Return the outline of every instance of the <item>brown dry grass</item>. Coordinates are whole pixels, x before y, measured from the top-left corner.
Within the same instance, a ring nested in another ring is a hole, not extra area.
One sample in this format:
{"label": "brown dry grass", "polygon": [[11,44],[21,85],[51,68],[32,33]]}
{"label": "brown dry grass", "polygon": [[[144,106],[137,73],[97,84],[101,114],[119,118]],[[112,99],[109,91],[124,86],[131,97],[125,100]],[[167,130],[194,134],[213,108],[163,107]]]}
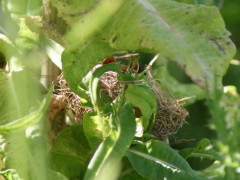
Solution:
{"label": "brown dry grass", "polygon": [[82,122],[84,112],[85,113],[93,111],[89,108],[86,108],[82,106],[80,101],[80,97],[70,90],[66,81],[63,76],[63,74],[62,74],[57,77],[57,80],[55,84],[54,93],[52,97],[52,103],[50,109],[50,115],[51,119],[55,119],[54,118],[57,114],[59,112],[62,110],[67,109],[71,110],[74,116],[74,120],[77,122]]}
{"label": "brown dry grass", "polygon": [[148,71],[147,74],[148,77],[152,86],[152,90],[153,90],[156,96],[158,105],[158,111],[157,111],[155,123],[153,129],[153,134],[159,139],[165,140],[166,139],[170,136],[176,134],[179,128],[181,128],[184,123],[186,122],[185,119],[188,114],[188,112],[182,106],[182,105],[179,100],[175,99],[169,92],[164,92],[161,87],[159,82],[155,81],[150,71]]}

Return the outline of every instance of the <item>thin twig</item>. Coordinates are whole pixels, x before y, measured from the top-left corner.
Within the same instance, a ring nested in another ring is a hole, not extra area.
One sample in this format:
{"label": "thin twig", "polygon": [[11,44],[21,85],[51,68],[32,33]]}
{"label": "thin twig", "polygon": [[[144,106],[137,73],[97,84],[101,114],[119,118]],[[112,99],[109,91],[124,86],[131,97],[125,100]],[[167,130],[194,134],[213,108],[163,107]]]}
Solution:
{"label": "thin twig", "polygon": [[150,69],[154,63],[158,58],[160,54],[158,54],[160,53],[156,54],[152,60],[151,60],[146,69]]}
{"label": "thin twig", "polygon": [[139,54],[137,53],[133,53],[135,54],[128,54],[121,56],[115,56],[113,57],[117,59],[122,58],[126,58],[135,56],[139,56]]}

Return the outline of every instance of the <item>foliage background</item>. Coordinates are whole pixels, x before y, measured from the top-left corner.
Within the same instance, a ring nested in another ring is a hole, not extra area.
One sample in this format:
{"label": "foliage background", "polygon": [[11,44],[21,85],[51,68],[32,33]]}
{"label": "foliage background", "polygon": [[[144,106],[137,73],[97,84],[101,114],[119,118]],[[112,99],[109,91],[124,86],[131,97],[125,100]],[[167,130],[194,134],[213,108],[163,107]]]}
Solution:
{"label": "foliage background", "polygon": [[[192,148],[199,141],[204,138],[210,139],[213,143],[215,147],[221,154],[223,158],[223,164],[212,164],[212,161],[207,159],[193,158],[189,158],[188,161],[193,169],[200,170],[205,169],[202,173],[216,180],[219,174],[226,179],[236,179],[239,175],[239,144],[236,142],[239,135],[236,133],[240,131],[237,112],[239,109],[239,96],[232,97],[232,94],[236,93],[230,89],[229,98],[222,99],[223,95],[216,90],[216,96],[214,101],[210,101],[206,99],[202,99],[188,105],[189,116],[187,120],[188,123],[171,139],[172,145],[175,149]],[[23,31],[19,33],[19,27],[10,15],[0,12],[1,16],[0,27],[0,32],[4,34],[8,34],[11,40],[19,39],[16,43],[17,47],[21,50],[28,61],[24,62],[29,69],[22,77],[17,77],[14,81],[18,90],[18,97],[23,98],[17,101],[25,102],[15,109],[20,108],[23,115],[28,114],[29,107],[36,107],[42,98],[44,90],[40,90],[42,85],[35,83],[34,78],[40,74],[40,66],[34,57],[39,55],[41,64],[46,58],[43,52],[47,42],[41,40],[41,36],[36,38],[36,34]],[[240,5],[239,0],[233,0],[229,1],[225,1],[221,8],[221,13],[225,21],[227,29],[232,33],[231,37],[235,44],[238,50],[235,56],[236,61],[232,62],[226,74],[223,79],[224,86],[231,85],[236,87],[239,94],[240,90],[240,84],[239,80],[240,74],[240,67],[238,59],[240,59],[240,38],[239,34],[240,30]],[[13,14],[25,14],[38,15],[41,11],[41,1],[12,1],[9,3],[15,4],[10,9]],[[176,78],[180,82],[187,84],[192,82],[176,64],[169,62],[167,66],[172,76]],[[217,122],[221,122],[225,121],[225,117],[230,117],[232,117],[235,123],[233,128],[234,132],[225,131],[228,128],[221,126],[216,126]],[[191,0],[178,0],[178,1],[193,4],[218,5],[223,1]],[[24,145],[25,141],[21,140],[21,136],[14,140],[15,137],[12,137],[14,141],[19,143],[23,150],[17,153],[18,158],[24,154],[28,157],[27,152],[29,150],[24,151]],[[15,83],[20,81],[21,82],[29,76],[33,77],[33,80],[26,89],[21,88],[21,83]],[[42,156],[44,156],[44,149],[41,145],[36,148],[41,150],[36,151],[36,158],[39,163],[48,163],[39,160],[41,156],[37,156],[38,154],[43,152]],[[45,138],[39,137],[35,142],[43,142]],[[150,59],[153,57],[148,54],[144,54],[146,59]],[[28,94],[32,95],[32,98],[27,98],[22,95],[24,94]],[[223,108],[220,106],[223,100],[226,106]],[[45,174],[46,169],[41,169],[41,173]],[[22,167],[23,169],[27,167],[27,162]],[[233,107],[226,105],[233,103]],[[36,177],[36,179],[41,179],[44,177]],[[28,2],[27,6],[22,3]],[[26,100],[27,99],[34,99],[34,101]],[[11,148],[17,148],[17,143],[16,146]],[[9,30],[6,33],[5,29]],[[35,69],[33,70],[33,63]],[[4,4],[2,0],[1,4]]]}

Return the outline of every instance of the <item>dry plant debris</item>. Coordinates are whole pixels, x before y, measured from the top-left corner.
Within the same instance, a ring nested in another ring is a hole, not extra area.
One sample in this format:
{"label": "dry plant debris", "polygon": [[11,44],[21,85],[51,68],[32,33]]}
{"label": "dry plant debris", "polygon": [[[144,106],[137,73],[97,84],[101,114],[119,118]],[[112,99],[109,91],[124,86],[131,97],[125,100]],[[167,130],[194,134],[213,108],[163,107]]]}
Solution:
{"label": "dry plant debris", "polygon": [[71,110],[72,113],[76,122],[82,122],[84,112],[85,113],[93,111],[89,108],[86,108],[82,106],[80,101],[80,97],[70,90],[66,81],[63,76],[63,74],[60,74],[57,78],[57,80],[55,84],[54,93],[52,97],[52,101],[50,109],[50,118],[53,119],[54,119],[59,112],[63,110]]}
{"label": "dry plant debris", "polygon": [[[188,113],[182,106],[179,100],[172,97],[169,92],[164,92],[161,88],[160,83],[155,80],[152,76],[151,71],[148,71],[147,74],[149,80],[152,88],[156,96],[158,104],[158,111],[157,111],[155,123],[153,127],[153,133],[158,139],[165,140],[170,136],[175,134],[178,130],[185,123],[185,119]],[[62,74],[59,75],[55,84],[55,88],[50,109],[50,117],[52,120],[56,117],[59,112],[63,110],[70,109],[73,115],[76,122],[82,122],[84,113],[92,112],[92,109],[86,108],[81,105],[80,101],[80,97],[71,91],[67,84],[67,83]],[[113,100],[118,96],[119,92],[123,85],[117,78],[117,73],[112,71],[108,71],[103,74],[100,79],[99,84],[103,92],[105,92],[110,99]],[[136,113],[136,117],[143,115],[138,108],[135,108]]]}
{"label": "dry plant debris", "polygon": [[109,97],[113,100],[114,99],[118,96],[120,90],[123,86],[123,84],[118,81],[117,77],[117,73],[112,71],[107,71],[109,72],[105,72],[100,78],[100,85],[102,89],[108,96]]}
{"label": "dry plant debris", "polygon": [[150,80],[151,85],[154,92],[156,96],[158,104],[158,111],[157,111],[155,123],[153,127],[153,133],[158,139],[165,140],[170,136],[176,134],[179,128],[181,128],[184,123],[186,122],[185,119],[188,114],[187,110],[182,107],[182,105],[179,100],[175,99],[169,92],[164,92],[159,85],[160,83],[153,79],[153,77],[150,71],[148,71],[147,75]]}

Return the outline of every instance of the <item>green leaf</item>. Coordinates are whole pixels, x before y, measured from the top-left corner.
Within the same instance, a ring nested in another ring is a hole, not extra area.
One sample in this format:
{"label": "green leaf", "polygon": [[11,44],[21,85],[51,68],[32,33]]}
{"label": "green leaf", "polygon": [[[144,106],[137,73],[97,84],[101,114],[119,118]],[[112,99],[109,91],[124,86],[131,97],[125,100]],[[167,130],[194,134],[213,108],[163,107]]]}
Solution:
{"label": "green leaf", "polygon": [[46,51],[48,55],[48,56],[51,60],[58,68],[62,70],[62,68],[61,55],[64,49],[61,45],[54,41],[49,39],[47,42]]}
{"label": "green leaf", "polygon": [[29,0],[21,0],[17,1],[13,0],[9,0],[8,3],[9,10],[11,13],[18,14],[24,14],[26,13],[27,1]]}
{"label": "green leaf", "polygon": [[222,160],[221,156],[213,149],[213,147],[208,139],[205,138],[198,142],[194,148],[190,148],[184,149],[178,152],[184,159],[188,159],[190,157],[198,157],[202,159],[204,158],[216,160]]}
{"label": "green leaf", "polygon": [[240,134],[238,133],[240,130],[240,123],[239,121],[240,117],[240,113],[239,109],[240,103],[239,95],[237,92],[237,88],[234,86],[225,86],[224,89],[224,95],[223,95],[221,100],[218,105],[220,104],[222,111],[224,108],[225,116],[225,121],[227,122],[228,128],[229,129],[231,129],[231,132],[228,137],[224,137],[228,139],[229,144],[231,148],[230,150],[233,152],[236,151],[236,152],[239,151],[240,142],[237,140],[240,138]]}
{"label": "green leaf", "polygon": [[120,178],[119,180],[146,180],[148,179],[144,178],[138,174],[137,173],[137,172],[132,170],[132,172],[125,176]]}
{"label": "green leaf", "polygon": [[84,172],[85,164],[88,160],[91,154],[90,148],[87,140],[84,134],[82,124],[76,124],[62,131],[57,137],[53,144],[53,146],[50,154],[51,164],[52,169],[59,172],[64,175],[70,179],[78,176],[82,176]]}
{"label": "green leaf", "polygon": [[195,4],[199,4],[210,5],[214,5],[214,3],[215,5],[214,0],[174,0],[182,3]]}
{"label": "green leaf", "polygon": [[9,0],[7,5],[8,5],[9,10],[11,13],[19,15],[24,14],[38,14],[40,12],[41,4],[41,0],[33,0],[35,1],[29,0],[17,0],[19,1],[13,0]]}
{"label": "green leaf", "polygon": [[110,180],[116,178],[120,172],[121,164],[121,160],[134,138],[136,128],[135,117],[133,113],[132,106],[126,103],[120,110],[118,114],[112,117],[113,119],[113,123],[117,123],[112,125],[112,130],[109,135],[102,144],[101,143],[90,162],[88,166],[84,180]]}
{"label": "green leaf", "polygon": [[[98,33],[90,44],[85,46],[79,50],[81,57],[92,59],[89,62],[91,68],[93,60],[97,57],[98,61],[104,57],[110,49],[107,45],[108,43],[113,49],[120,50],[139,50],[145,52],[160,52],[164,56],[178,64],[194,82],[200,86],[213,90],[214,81],[214,77],[222,78],[225,73],[229,63],[235,52],[235,48],[232,42],[229,38],[229,33],[225,28],[224,22],[217,8],[215,7],[194,5],[179,3],[174,1],[158,0],[143,0],[139,1],[133,0],[129,0],[122,6],[120,10],[116,12],[113,18],[109,19],[109,23]],[[79,75],[76,79],[77,72],[72,69],[72,78],[67,77],[69,82],[74,91],[79,83]],[[76,59],[84,65],[84,60],[80,60],[80,55],[74,54],[75,58],[69,58],[66,63],[66,66],[72,65]],[[80,30],[84,29],[82,24],[74,29],[77,33],[71,37],[75,42],[79,36]],[[83,66],[76,63],[74,66],[79,70]],[[70,72],[67,66],[65,70],[66,77]],[[86,13],[89,14],[94,13],[94,10]],[[86,70],[92,69],[87,66]],[[104,42],[102,45],[99,41]],[[131,11],[128,10],[131,6]],[[86,35],[83,32],[82,36]],[[83,75],[86,75],[85,70]],[[86,41],[91,40],[87,38]],[[91,46],[92,43],[96,45]],[[100,52],[103,56],[98,54]]]}
{"label": "green leaf", "polygon": [[49,92],[43,100],[39,108],[31,113],[25,116],[10,122],[6,124],[0,125],[0,133],[15,133],[27,128],[28,127],[35,124],[41,120],[44,116],[47,110],[50,103],[52,92],[53,91],[51,87],[49,91]]}
{"label": "green leaf", "polygon": [[89,43],[79,49],[77,49],[74,51],[70,51],[67,49],[63,52],[62,57],[63,68],[64,76],[66,79],[72,91],[79,94],[81,98],[88,98],[87,92],[84,92],[84,90],[79,88],[79,87],[83,88],[85,86],[83,80],[83,79],[92,68],[102,60],[107,57],[112,55],[113,51],[106,43],[102,43],[92,42],[94,43]]}
{"label": "green leaf", "polygon": [[[125,94],[126,100],[130,102],[133,106],[138,107],[141,111],[143,117],[142,124],[145,130],[147,129],[150,120],[153,115],[156,114],[157,108],[157,103],[155,95],[146,85],[140,85],[128,84],[128,86],[125,92]],[[140,97],[142,98],[139,98]]]}
{"label": "green leaf", "polygon": [[0,70],[0,98],[1,96],[0,105],[0,119],[1,121],[5,119],[7,114],[7,111],[8,109],[6,105],[7,103],[7,91],[8,93],[7,84],[7,76],[4,72]]}
{"label": "green leaf", "polygon": [[16,38],[15,43],[18,48],[18,50],[20,50],[26,54],[32,52],[32,50],[40,49],[39,48],[38,44],[39,40],[39,34],[36,33],[31,31],[28,26],[27,27],[26,20],[24,18],[20,18],[19,20],[19,24],[20,28],[19,30],[17,40]]}
{"label": "green leaf", "polygon": [[188,164],[178,153],[163,142],[154,140],[152,140],[147,142],[145,146],[139,148],[133,149],[128,150],[127,156],[135,170],[142,176],[150,180],[158,180],[166,178],[168,179],[175,180],[183,179],[186,180],[201,180],[205,179],[198,176],[191,168]]}
{"label": "green leaf", "polygon": [[133,168],[131,164],[127,158],[128,157],[124,157],[122,161],[123,165],[122,171],[119,177],[119,180],[146,180],[148,179],[144,178],[137,173]]}
{"label": "green leaf", "polygon": [[6,180],[22,180],[17,173],[16,170],[12,169],[8,169],[4,170],[1,170],[0,173],[5,179],[6,177]]}
{"label": "green leaf", "polygon": [[47,172],[47,176],[48,180],[68,180],[68,178],[67,178],[60,173],[55,171],[50,170]]}
{"label": "green leaf", "polygon": [[203,139],[196,144],[194,148],[187,148],[179,151],[179,153],[182,157],[186,159],[190,165],[194,170],[201,171],[208,168],[210,166],[216,161],[214,160],[218,160],[221,162],[218,162],[219,164],[223,162],[223,158],[220,153],[216,152],[208,139],[204,138],[206,139]]}
{"label": "green leaf", "polygon": [[[114,1],[112,0],[101,0],[101,2],[95,0],[95,1],[72,1],[71,2],[63,0],[59,0],[52,4],[60,11],[59,15],[69,24],[71,24],[71,30],[66,34],[65,39],[68,44],[70,44],[69,48],[75,48],[79,46],[82,46],[85,42],[89,41],[92,37],[97,32],[102,29],[102,28],[112,17],[120,8],[125,1],[123,0]],[[81,8],[81,4],[86,6]],[[75,40],[77,36],[77,41]],[[77,4],[77,6],[73,6]]]}
{"label": "green leaf", "polygon": [[70,24],[71,24],[78,20],[79,18],[80,17],[89,12],[93,10],[92,9],[97,2],[97,0],[87,0],[89,1],[83,0],[82,1],[76,0],[70,0],[72,1],[64,0],[51,0],[51,4],[57,8],[58,10],[59,16],[61,17]]}
{"label": "green leaf", "polygon": [[88,140],[89,144],[92,149],[96,149],[99,145],[108,135],[110,130],[109,121],[109,117],[105,117],[97,115],[97,113],[85,113],[83,119],[83,127],[85,135]]}
{"label": "green leaf", "polygon": [[138,50],[146,52],[159,52],[164,56],[178,64],[194,82],[200,86],[213,90],[215,73],[219,79],[225,74],[229,61],[235,53],[235,47],[229,37],[230,33],[226,31],[224,22],[217,8],[215,7],[184,4],[173,1],[159,0],[142,0],[138,1],[134,0],[130,0],[126,2],[105,27],[103,31],[98,35],[98,39],[109,43],[111,47],[117,49]]}

